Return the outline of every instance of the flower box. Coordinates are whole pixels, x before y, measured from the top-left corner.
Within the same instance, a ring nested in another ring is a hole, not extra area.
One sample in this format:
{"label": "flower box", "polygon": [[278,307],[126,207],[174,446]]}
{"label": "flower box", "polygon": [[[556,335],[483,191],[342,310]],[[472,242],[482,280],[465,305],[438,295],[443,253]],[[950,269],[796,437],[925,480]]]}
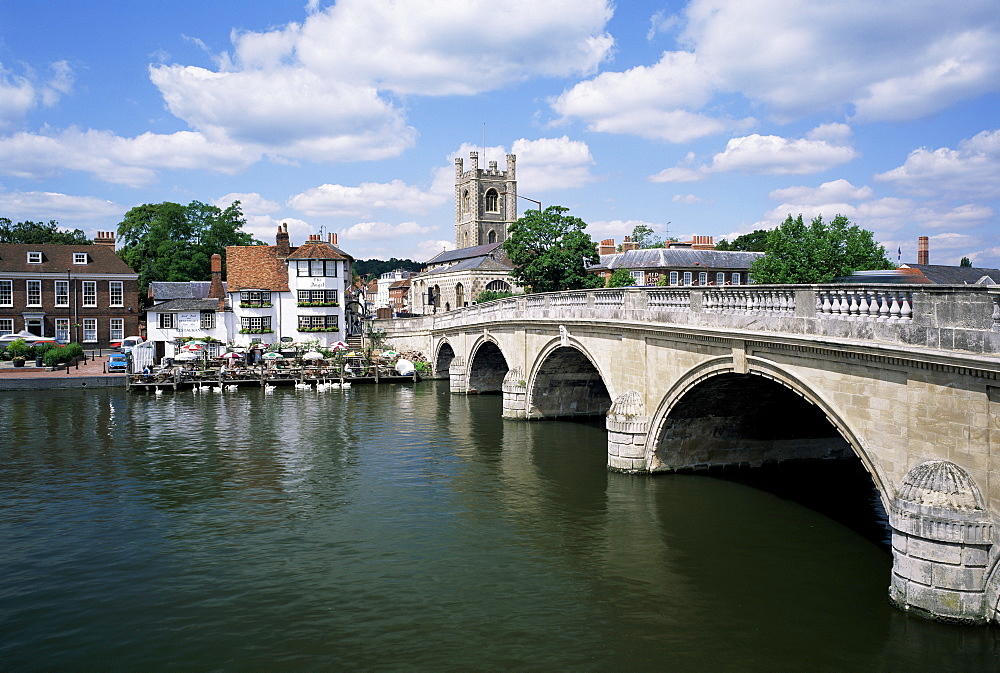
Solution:
{"label": "flower box", "polygon": [[249,303],[241,302],[239,305],[240,308],[272,308],[274,304],[270,303]]}
{"label": "flower box", "polygon": [[339,302],[306,301],[301,301],[297,302],[297,307],[338,307],[340,306]]}
{"label": "flower box", "polygon": [[307,328],[303,328],[301,327],[296,331],[301,332],[338,332],[340,327],[325,327]]}
{"label": "flower box", "polygon": [[248,329],[244,328],[239,331],[240,334],[263,334],[272,333],[275,331],[272,329]]}

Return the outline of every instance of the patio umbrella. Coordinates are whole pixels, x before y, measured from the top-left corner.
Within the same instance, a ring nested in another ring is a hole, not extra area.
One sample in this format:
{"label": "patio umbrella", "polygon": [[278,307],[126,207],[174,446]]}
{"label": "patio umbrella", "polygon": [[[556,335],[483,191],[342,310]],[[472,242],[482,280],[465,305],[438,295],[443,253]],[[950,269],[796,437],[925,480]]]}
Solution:
{"label": "patio umbrella", "polygon": [[202,349],[201,345],[187,344],[180,347],[180,350],[189,351],[189,352],[198,351]]}
{"label": "patio umbrella", "polygon": [[280,353],[274,352],[267,352],[262,355],[263,360],[264,359],[270,360],[285,359]]}
{"label": "patio umbrella", "polygon": [[394,357],[398,355],[399,354],[395,351],[391,350],[386,350],[388,351],[383,351],[381,355],[384,357]]}
{"label": "patio umbrella", "polygon": [[316,351],[311,351],[306,353],[302,357],[302,359],[307,360],[321,360],[325,357],[320,353]]}
{"label": "patio umbrella", "polygon": [[234,352],[227,352],[220,357],[227,359],[240,359],[244,357],[242,354]]}
{"label": "patio umbrella", "polygon": [[200,354],[192,351],[186,351],[177,354],[174,358],[175,361],[179,361],[194,360],[200,359]]}
{"label": "patio umbrella", "polygon": [[337,341],[331,345],[331,350],[343,350],[349,348],[348,344],[342,341]]}

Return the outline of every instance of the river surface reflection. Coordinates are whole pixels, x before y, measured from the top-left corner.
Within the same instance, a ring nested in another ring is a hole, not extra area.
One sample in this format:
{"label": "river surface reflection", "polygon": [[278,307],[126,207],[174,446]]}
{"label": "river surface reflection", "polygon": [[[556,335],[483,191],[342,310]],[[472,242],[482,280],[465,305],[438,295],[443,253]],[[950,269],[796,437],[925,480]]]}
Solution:
{"label": "river surface reflection", "polygon": [[606,432],[586,423],[502,421],[500,398],[451,396],[446,382],[358,387],[348,391],[244,390],[234,393],[145,395],[105,390],[4,393],[0,448],[0,670],[201,670],[962,671],[997,670],[997,629],[948,627],[911,617],[888,606],[889,553],[856,532],[799,504],[738,483],[695,475],[630,476],[606,472]]}

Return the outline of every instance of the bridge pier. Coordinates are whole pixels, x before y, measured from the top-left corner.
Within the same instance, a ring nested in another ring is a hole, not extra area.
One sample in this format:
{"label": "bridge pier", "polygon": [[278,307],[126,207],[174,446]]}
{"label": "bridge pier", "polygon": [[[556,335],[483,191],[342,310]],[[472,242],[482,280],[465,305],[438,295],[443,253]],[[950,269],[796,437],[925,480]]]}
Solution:
{"label": "bridge pier", "polygon": [[628,391],[615,400],[606,416],[606,426],[608,433],[608,469],[630,473],[649,471],[646,449],[649,426],[649,418],[646,414],[642,396],[637,391]]}
{"label": "bridge pier", "polygon": [[892,535],[893,563],[890,600],[902,609],[915,611],[932,619],[969,623],[984,623],[997,620],[997,602],[1000,591],[995,574],[990,582],[989,571],[996,564],[996,554],[993,550],[993,528],[977,485],[961,467],[946,461],[927,461],[915,467],[906,475],[893,500],[889,512]]}
{"label": "bridge pier", "polygon": [[464,359],[460,356],[455,356],[451,361],[448,368],[450,392],[454,394],[465,394],[467,391],[467,370]]}
{"label": "bridge pier", "polygon": [[515,366],[506,373],[502,386],[503,402],[502,407],[502,417],[509,419],[527,419],[527,386],[523,369]]}

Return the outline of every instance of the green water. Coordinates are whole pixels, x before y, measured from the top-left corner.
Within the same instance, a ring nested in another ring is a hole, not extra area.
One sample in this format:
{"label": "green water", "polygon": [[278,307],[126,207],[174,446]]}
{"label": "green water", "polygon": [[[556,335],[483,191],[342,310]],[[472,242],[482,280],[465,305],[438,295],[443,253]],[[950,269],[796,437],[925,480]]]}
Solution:
{"label": "green water", "polygon": [[356,386],[349,391],[243,390],[234,393],[145,395],[103,390],[3,394],[0,447],[0,671],[270,671],[417,670],[440,671],[987,671],[1000,669],[997,629],[946,627],[903,614],[886,603],[891,560],[884,548],[810,508],[745,485],[697,475],[630,476],[606,472],[606,432],[594,425],[560,422],[517,422],[500,420],[500,398],[451,396],[444,381],[416,385]]}

